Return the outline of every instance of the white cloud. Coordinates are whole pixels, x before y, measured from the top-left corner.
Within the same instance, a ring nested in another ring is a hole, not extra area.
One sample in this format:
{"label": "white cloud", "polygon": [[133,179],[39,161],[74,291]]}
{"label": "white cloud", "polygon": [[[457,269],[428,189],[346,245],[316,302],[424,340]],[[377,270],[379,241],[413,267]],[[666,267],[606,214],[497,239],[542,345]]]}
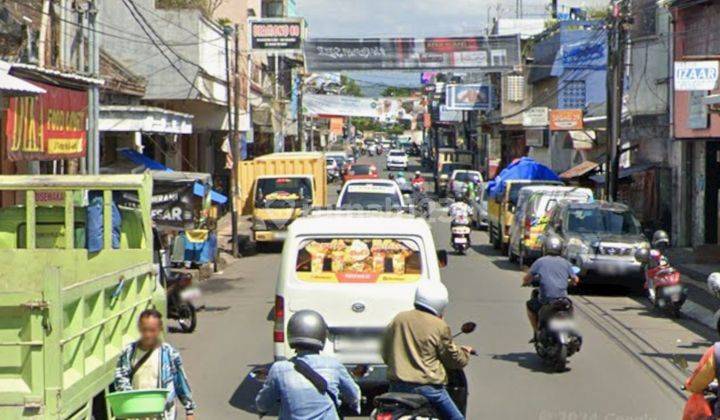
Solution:
{"label": "white cloud", "polygon": [[[361,37],[477,35],[483,33],[488,24],[487,14],[489,10],[491,16],[515,17],[515,0],[501,0],[497,3],[479,0],[298,0],[298,10],[300,15],[305,16],[309,23],[310,37]],[[524,0],[523,9],[527,17],[541,17],[548,2],[544,0]],[[561,0],[560,4],[569,4],[581,6],[606,4],[606,0]],[[496,7],[500,3],[499,14]]]}

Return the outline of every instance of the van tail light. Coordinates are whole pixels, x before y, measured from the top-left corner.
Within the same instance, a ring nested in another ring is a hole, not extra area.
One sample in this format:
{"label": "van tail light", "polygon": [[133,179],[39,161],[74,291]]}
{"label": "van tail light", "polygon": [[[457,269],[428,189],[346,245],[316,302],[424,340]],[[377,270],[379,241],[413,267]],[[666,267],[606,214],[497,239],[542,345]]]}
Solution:
{"label": "van tail light", "polygon": [[273,339],[275,343],[282,343],[285,341],[284,332],[284,316],[285,312],[284,303],[284,299],[282,296],[276,295],[274,310],[274,322]]}
{"label": "van tail light", "polygon": [[530,237],[530,233],[532,226],[531,220],[530,217],[525,217],[525,228],[524,239],[529,239]]}
{"label": "van tail light", "polygon": [[375,166],[371,166],[370,169],[370,173],[373,174],[377,172],[377,168]]}
{"label": "van tail light", "polygon": [[385,413],[377,413],[377,414],[375,418],[377,420],[393,420],[393,414],[388,412],[383,412]]}

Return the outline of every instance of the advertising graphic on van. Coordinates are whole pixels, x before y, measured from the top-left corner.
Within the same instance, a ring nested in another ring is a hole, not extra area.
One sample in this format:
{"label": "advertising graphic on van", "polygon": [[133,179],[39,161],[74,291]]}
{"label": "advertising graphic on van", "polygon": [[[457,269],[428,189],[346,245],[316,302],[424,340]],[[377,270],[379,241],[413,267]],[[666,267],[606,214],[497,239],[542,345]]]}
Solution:
{"label": "advertising graphic on van", "polygon": [[405,283],[414,282],[420,279],[422,263],[418,245],[414,241],[406,239],[324,238],[307,240],[300,245],[297,258],[296,269],[298,279],[311,282],[368,283],[393,282]]}

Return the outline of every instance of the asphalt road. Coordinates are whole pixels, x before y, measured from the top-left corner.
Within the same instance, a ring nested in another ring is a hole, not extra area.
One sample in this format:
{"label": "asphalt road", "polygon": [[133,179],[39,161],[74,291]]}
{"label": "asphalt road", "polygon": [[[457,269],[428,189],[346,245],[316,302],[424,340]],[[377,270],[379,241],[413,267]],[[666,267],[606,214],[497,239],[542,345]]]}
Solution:
{"label": "asphalt road", "polygon": [[[693,365],[714,336],[713,332],[690,320],[671,320],[651,310],[641,297],[627,297],[625,291],[596,288],[574,296],[578,326],[584,337],[583,350],[571,358],[569,372],[552,373],[544,368],[528,341],[530,333],[523,306],[531,290],[520,288],[521,270],[488,246],[485,232],[473,232],[473,249],[465,256],[452,256],[442,275],[452,297],[446,320],[455,329],[465,320],[478,322],[477,332],[458,340],[476,347],[480,356],[472,359],[466,371],[470,382],[468,419],[614,420],[679,419],[685,398],[678,388],[688,372],[678,366],[681,358]],[[247,375],[252,368],[272,361],[272,323],[270,318],[279,259],[279,254],[260,254],[242,259],[202,285],[206,307],[200,314],[198,330],[192,335],[172,334],[169,340],[181,350],[198,405],[198,417],[202,419],[257,418],[252,405],[259,385]],[[445,220],[431,222],[436,241],[440,248],[449,246],[449,226]],[[380,167],[382,158],[375,160]]]}

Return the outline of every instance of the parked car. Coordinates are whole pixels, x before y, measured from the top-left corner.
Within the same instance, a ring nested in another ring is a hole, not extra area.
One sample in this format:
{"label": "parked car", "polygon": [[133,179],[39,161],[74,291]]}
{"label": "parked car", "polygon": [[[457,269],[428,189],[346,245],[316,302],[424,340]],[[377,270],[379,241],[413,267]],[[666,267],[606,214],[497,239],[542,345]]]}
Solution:
{"label": "parked car", "polygon": [[375,180],[352,180],[347,182],[340,191],[336,207],[342,209],[386,211],[395,211],[402,210],[406,204],[399,186],[392,180],[377,179]]}
{"label": "parked car", "polygon": [[483,183],[478,190],[475,202],[471,204],[473,211],[473,218],[472,222],[474,227],[477,229],[487,229],[488,225],[488,196],[486,192]]}
{"label": "parked car", "polygon": [[519,261],[521,266],[529,260],[533,260],[541,256],[545,228],[552,211],[558,202],[574,202],[585,203],[593,200],[593,192],[587,188],[583,188],[560,186],[545,186],[533,186],[523,187],[519,193],[518,203],[510,230],[510,243],[508,249],[508,256],[512,262]]}
{"label": "parked car", "polygon": [[544,234],[558,234],[564,241],[563,255],[574,265],[580,268],[580,273],[584,283],[592,280],[604,283],[616,283],[633,287],[642,286],[642,264],[635,259],[635,252],[640,248],[650,248],[650,244],[642,232],[641,225],[628,206],[618,203],[610,203],[602,201],[587,203],[560,203],[554,210]]}
{"label": "parked car", "polygon": [[404,150],[394,149],[389,151],[387,155],[386,162],[387,170],[407,170],[408,164],[408,157]]}
{"label": "parked car", "polygon": [[472,166],[466,163],[450,162],[443,163],[438,174],[438,194],[441,196],[447,196],[447,188],[449,181],[450,177],[455,170],[472,170]]}
{"label": "parked car", "polygon": [[458,200],[463,198],[467,190],[468,183],[474,183],[477,185],[483,182],[481,173],[477,171],[464,169],[457,169],[452,172],[448,183],[450,192],[453,198]]}
{"label": "parked car", "polygon": [[386,327],[399,312],[412,309],[415,291],[420,282],[441,282],[440,268],[447,260],[447,252],[436,250],[430,227],[424,219],[402,214],[327,210],[313,212],[291,224],[283,250],[277,283],[274,311],[274,360],[290,359],[295,353],[289,346],[285,332],[291,314],[300,309],[311,309],[321,314],[329,327],[328,339],[322,353],[334,357],[346,366],[360,386],[364,395],[376,395],[387,390],[387,368],[381,355],[381,340]]}
{"label": "parked car", "polygon": [[495,249],[500,249],[503,254],[507,254],[510,238],[510,227],[512,226],[521,190],[526,187],[533,186],[552,185],[559,186],[563,185],[561,181],[530,179],[513,179],[505,181],[505,187],[501,194],[494,197],[489,197],[488,202],[488,232],[489,240]]}
{"label": "parked car", "polygon": [[378,179],[378,174],[377,169],[375,165],[367,164],[350,164],[343,175],[344,182],[355,179]]}

